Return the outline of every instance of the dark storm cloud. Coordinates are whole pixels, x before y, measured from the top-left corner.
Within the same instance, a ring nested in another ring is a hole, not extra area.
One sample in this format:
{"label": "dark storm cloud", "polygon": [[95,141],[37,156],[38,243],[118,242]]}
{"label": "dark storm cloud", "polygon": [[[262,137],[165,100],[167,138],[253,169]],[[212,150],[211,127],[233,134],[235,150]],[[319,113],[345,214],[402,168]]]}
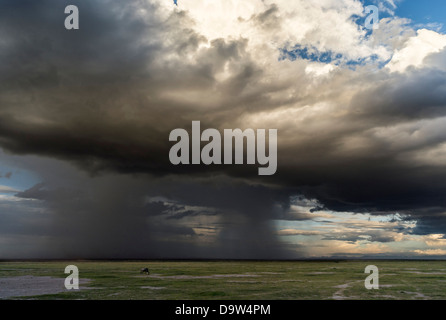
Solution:
{"label": "dark storm cloud", "polygon": [[205,208],[200,207],[194,208],[190,208],[184,205],[180,205],[173,203],[158,201],[154,201],[145,205],[145,208],[150,215],[167,215],[166,219],[174,219],[178,220],[182,219],[186,217],[192,217],[206,215],[217,215],[219,212]]}
{"label": "dark storm cloud", "polygon": [[446,116],[446,74],[444,71],[432,69],[425,69],[420,71],[414,70],[410,74],[398,75],[380,83],[377,87],[360,94],[353,98],[351,104],[358,116],[357,121],[367,117],[371,124],[373,119],[376,121],[375,125],[386,126],[384,125],[423,119],[429,119]]}
{"label": "dark storm cloud", "polygon": [[[0,233],[4,236],[22,236],[43,237],[53,232],[53,229],[51,216],[46,215],[43,210],[44,208],[41,204],[34,201],[25,200],[19,201],[4,201],[4,199],[0,205],[0,209],[2,213],[0,217]],[[6,247],[2,253],[2,258],[6,257],[8,249]]]}
{"label": "dark storm cloud", "polygon": [[[207,39],[190,29],[193,24],[184,12],[174,12],[162,22],[157,15],[157,7],[140,1],[119,2],[99,1],[80,4],[82,27],[77,31],[67,31],[62,27],[64,2],[53,3],[44,1],[38,4],[27,2],[20,6],[7,0],[3,5],[1,20],[5,39],[2,48],[0,99],[0,143],[3,148],[18,154],[37,154],[69,160],[90,171],[147,172],[153,174],[204,172],[200,167],[175,168],[169,162],[167,157],[170,146],[167,142],[168,132],[177,127],[190,128],[191,120],[200,119],[206,127],[221,127],[226,124],[230,127],[238,116],[250,110],[266,110],[271,107],[265,98],[265,86],[251,87],[263,73],[246,51],[247,40],[242,38],[229,40],[219,39],[212,40],[209,47],[198,49],[198,45]],[[228,166],[224,168],[210,167],[206,171],[232,171],[236,175],[250,175],[253,171]],[[227,80],[217,82],[215,74],[229,69]],[[199,97],[189,102],[188,94],[198,91]],[[137,15],[141,9],[146,9],[144,16]],[[173,59],[166,61],[165,55],[174,55]],[[194,54],[194,60],[186,59],[189,54]]]}
{"label": "dark storm cloud", "polygon": [[[263,208],[256,208],[253,204],[258,201],[254,194],[246,197],[242,203],[234,202],[232,187],[221,180],[218,186],[198,183],[190,180],[176,182],[175,186],[161,178],[154,181],[147,177],[141,178],[111,175],[93,178],[81,174],[72,180],[69,187],[56,187],[56,183],[39,184],[16,195],[22,199],[33,199],[42,201],[41,206],[46,209],[46,220],[51,220],[50,226],[45,229],[48,242],[40,250],[44,253],[59,257],[75,257],[104,258],[112,256],[116,258],[204,258],[251,258],[286,257],[286,252],[273,237],[273,230],[264,217],[272,204],[271,200],[261,201]],[[218,238],[213,240],[209,246],[200,245],[200,235],[196,233],[190,222],[183,220],[220,215],[220,221],[215,225],[219,232]],[[155,194],[165,194],[177,200],[177,205],[167,205],[159,201],[146,203],[146,196]],[[208,204],[216,206],[222,213],[217,213],[204,209],[201,213],[198,207]],[[202,193],[203,199],[188,192],[189,188]],[[38,228],[32,221],[27,221],[26,228]],[[241,186],[236,192],[248,194]],[[212,199],[206,198],[206,193],[212,194]],[[192,206],[194,210],[182,210]],[[65,168],[68,172],[74,169]],[[250,211],[246,211],[246,207],[250,207]]]}
{"label": "dark storm cloud", "polygon": [[[414,210],[413,215],[416,217],[422,217],[418,220],[416,225],[412,232],[414,234],[420,235],[439,234],[446,234],[446,212],[444,207],[429,207],[427,204],[425,208],[421,208]],[[410,220],[410,217],[406,216],[403,220]]]}
{"label": "dark storm cloud", "polygon": [[[444,167],[401,160],[446,141],[446,131],[425,132],[430,125],[410,127],[419,121],[440,120],[445,116],[446,73],[436,68],[415,70],[402,74],[391,74],[383,70],[373,73],[363,66],[355,70],[339,69],[317,84],[305,71],[306,62],[294,61],[292,71],[274,76],[274,70],[267,70],[271,61],[257,61],[248,47],[250,40],[246,38],[207,39],[194,29],[194,22],[186,11],[175,11],[163,17],[158,6],[145,1],[7,1],[0,5],[0,146],[9,152],[22,155],[37,155],[67,161],[98,178],[54,177],[48,164],[39,169],[48,180],[18,194],[21,199],[37,199],[44,202],[51,212],[57,212],[54,224],[59,233],[73,240],[60,243],[72,248],[72,255],[134,257],[159,257],[161,252],[174,256],[206,256],[218,251],[224,257],[264,257],[270,255],[284,256],[269,222],[275,218],[302,220],[309,218],[301,213],[289,214],[290,196],[298,194],[320,201],[314,211],[323,209],[384,214],[400,212],[422,220],[418,232],[441,229],[444,224],[442,216],[426,215],[423,210],[428,207],[445,212],[446,175]],[[174,167],[169,162],[169,132],[177,127],[190,130],[191,120],[201,120],[203,128],[236,128],[246,119],[264,112],[264,122],[279,130],[278,174],[261,180],[256,174],[256,168],[242,166]],[[194,251],[195,230],[183,223],[186,219],[208,217],[216,214],[187,209],[192,206],[213,208],[221,218],[215,251]],[[64,9],[67,4],[78,4],[81,15],[80,31],[68,31],[63,28]],[[272,6],[263,13],[252,17],[251,22],[260,28],[268,28],[277,22],[277,7]],[[302,113],[310,109],[315,113],[302,120],[286,114],[278,119],[269,115],[293,106]],[[161,196],[178,201],[176,207],[160,202],[144,203],[147,196]],[[325,103],[333,107],[319,114],[314,104]],[[134,243],[148,244],[143,250]],[[170,216],[165,212],[175,209]]]}
{"label": "dark storm cloud", "polygon": [[[123,166],[127,167],[125,157],[129,156],[141,160],[128,166],[150,169],[150,159],[155,158],[156,142],[150,148],[142,142],[156,136],[151,127],[125,121],[125,117],[132,117],[131,110],[126,111],[121,99],[130,98],[126,102],[136,109],[141,108],[141,103],[131,96],[132,78],[150,77],[146,72],[140,72],[142,64],[149,64],[157,45],[150,31],[157,22],[152,19],[148,21],[136,18],[133,6],[138,5],[136,1],[119,4],[107,1],[81,2],[83,29],[70,33],[62,27],[64,17],[63,10],[67,2],[63,1],[55,3],[50,1],[35,2],[29,1],[19,6],[11,1],[4,1],[1,13],[1,29],[4,33],[6,43],[2,49],[2,73],[0,126],[3,146],[18,153],[32,153],[53,155],[80,162],[89,167],[95,168],[97,159],[114,159]],[[144,42],[143,35],[147,33],[152,43]],[[45,124],[35,123],[32,119],[45,119]],[[147,4],[146,9],[150,12],[155,9]],[[148,114],[144,112],[144,118],[152,119]],[[96,126],[101,120],[105,126]],[[129,139],[128,134],[139,139]]]}
{"label": "dark storm cloud", "polygon": [[16,197],[28,199],[45,200],[46,196],[47,198],[48,191],[45,191],[44,188],[45,184],[43,183],[39,183],[28,189],[24,191],[16,193]]}
{"label": "dark storm cloud", "polygon": [[[190,127],[191,120],[212,118],[216,115],[197,109],[197,105],[188,103],[186,99],[169,97],[173,93],[194,90],[211,90],[215,82],[214,75],[222,70],[227,63],[233,63],[234,75],[220,87],[223,92],[233,96],[242,90],[257,71],[244,50],[246,40],[213,40],[210,47],[197,53],[197,45],[206,39],[188,28],[190,22],[184,13],[174,13],[165,21],[160,21],[156,14],[156,6],[137,1],[121,2],[97,1],[89,3],[79,3],[82,16],[82,29],[70,32],[62,26],[64,2],[41,2],[36,10],[32,3],[18,7],[11,1],[5,1],[1,17],[5,39],[2,49],[2,73],[0,125],[0,143],[5,148],[19,154],[42,154],[73,161],[90,171],[105,170],[133,172],[167,173],[173,169],[167,158],[169,146],[166,142],[169,132],[176,127]],[[224,105],[227,110],[219,115],[220,120],[228,117],[238,104],[229,103]],[[163,64],[163,54],[176,54],[175,61]],[[183,61],[190,52],[197,54],[196,61],[187,62]],[[136,12],[142,8],[148,13],[141,18]],[[170,41],[162,42],[168,36]]]}
{"label": "dark storm cloud", "polygon": [[[59,258],[74,257],[101,258],[113,257],[117,258],[196,257],[192,252],[195,233],[191,227],[166,222],[166,220],[153,218],[144,202],[144,197],[149,193],[153,192],[154,185],[145,179],[136,179],[119,176],[110,176],[94,179],[81,174],[77,177],[70,180],[70,185],[61,187],[51,180],[44,185],[40,184],[16,195],[23,199],[35,199],[44,210],[44,214],[51,223],[45,234],[47,238],[46,243],[37,249],[42,255]],[[33,221],[25,221],[24,225],[28,228],[38,229]],[[14,256],[14,253],[9,252],[4,254]],[[66,171],[73,171],[69,167]]]}
{"label": "dark storm cloud", "polygon": [[[300,192],[308,198],[318,199],[325,210],[367,212],[383,215],[399,212],[423,219],[424,223],[434,226],[424,209],[431,208],[443,212],[446,204],[444,198],[446,173],[444,166],[421,162],[411,155],[426,155],[429,148],[437,148],[446,142],[446,133],[444,129],[446,104],[446,74],[440,70],[427,68],[420,70],[413,70],[404,74],[380,75],[371,75],[366,79],[355,79],[363,83],[364,88],[350,100],[348,105],[338,106],[346,111],[344,115],[336,117],[336,121],[330,121],[331,127],[319,126],[321,132],[309,137],[296,138],[297,147],[293,148],[291,144],[281,150],[281,160],[285,158],[291,162],[295,153],[296,165],[282,162],[280,173],[282,183],[299,186]],[[327,123],[325,117],[320,115],[321,124]]]}
{"label": "dark storm cloud", "polygon": [[10,179],[12,176],[12,172],[1,173],[0,171],[0,178],[5,178]]}

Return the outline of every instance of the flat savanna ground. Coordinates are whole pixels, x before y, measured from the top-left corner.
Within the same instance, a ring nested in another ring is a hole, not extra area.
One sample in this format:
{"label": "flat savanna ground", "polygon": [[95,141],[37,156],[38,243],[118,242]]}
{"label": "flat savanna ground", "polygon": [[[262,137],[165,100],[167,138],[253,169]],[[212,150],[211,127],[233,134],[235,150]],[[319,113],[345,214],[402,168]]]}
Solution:
{"label": "flat savanna ground", "polygon": [[[194,262],[148,261],[134,262],[59,261],[55,262],[0,262],[0,299],[92,299],[96,300],[121,299],[202,300],[214,299],[223,300],[251,300],[331,300],[369,300],[446,299],[446,261],[341,261],[317,262],[313,261],[279,262],[226,261]],[[80,290],[66,290],[64,284],[66,274],[64,274],[65,266],[74,264],[79,268]],[[364,272],[366,265],[376,265],[379,269],[379,290],[367,290],[364,285],[364,281],[368,275]],[[149,267],[150,275],[139,274],[142,267]]]}

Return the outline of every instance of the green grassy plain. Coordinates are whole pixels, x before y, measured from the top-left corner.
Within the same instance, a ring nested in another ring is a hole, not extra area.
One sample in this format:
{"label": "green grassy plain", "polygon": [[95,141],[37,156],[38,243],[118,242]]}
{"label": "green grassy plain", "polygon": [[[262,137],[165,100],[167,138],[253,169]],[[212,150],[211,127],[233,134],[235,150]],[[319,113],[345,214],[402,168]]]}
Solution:
{"label": "green grassy plain", "polygon": [[[34,296],[18,297],[10,297],[6,299],[71,299],[118,300],[122,299],[153,300],[237,300],[241,299],[254,300],[328,300],[332,299],[369,300],[446,299],[446,261],[328,261],[263,262],[241,261],[183,261],[179,262],[167,261],[146,261],[136,262],[59,261],[55,262],[0,262],[0,279],[21,276],[48,276],[60,278],[63,287],[63,279],[67,276],[64,272],[66,266],[72,264],[79,268],[80,279],[91,279],[88,283],[81,286],[81,290]],[[367,276],[364,272],[366,265],[376,265],[379,269],[380,290],[366,290],[363,282]],[[150,268],[150,275],[140,275],[139,270],[144,267]],[[0,292],[9,288],[0,288]]]}

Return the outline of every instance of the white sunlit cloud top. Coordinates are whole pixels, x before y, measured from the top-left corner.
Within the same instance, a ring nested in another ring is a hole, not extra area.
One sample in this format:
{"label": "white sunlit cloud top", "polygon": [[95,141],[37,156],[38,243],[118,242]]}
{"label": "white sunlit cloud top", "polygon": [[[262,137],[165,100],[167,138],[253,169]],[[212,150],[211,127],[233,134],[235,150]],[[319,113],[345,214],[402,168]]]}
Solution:
{"label": "white sunlit cloud top", "polygon": [[[235,1],[185,0],[178,3],[178,10],[185,10],[195,22],[194,29],[209,40],[221,38],[247,38],[253,55],[261,60],[270,59],[273,55],[280,60],[288,59],[292,60],[303,59],[312,62],[353,67],[358,65],[375,64],[380,67],[389,66],[390,71],[404,71],[407,66],[420,64],[427,55],[441,50],[444,46],[443,36],[435,31],[426,29],[430,26],[417,24],[421,31],[409,38],[406,31],[414,29],[408,24],[413,21],[395,14],[399,5],[405,5],[404,1],[385,0],[365,1],[350,0],[334,1],[329,0],[317,1],[263,1],[257,0]],[[369,5],[377,5],[381,19],[379,31],[373,32],[364,28],[364,20],[367,15],[364,8]],[[399,36],[405,35],[407,42],[404,47],[396,48],[389,44],[388,39],[397,37],[394,26],[399,23]],[[166,13],[172,10],[171,2],[163,1],[162,5]]]}

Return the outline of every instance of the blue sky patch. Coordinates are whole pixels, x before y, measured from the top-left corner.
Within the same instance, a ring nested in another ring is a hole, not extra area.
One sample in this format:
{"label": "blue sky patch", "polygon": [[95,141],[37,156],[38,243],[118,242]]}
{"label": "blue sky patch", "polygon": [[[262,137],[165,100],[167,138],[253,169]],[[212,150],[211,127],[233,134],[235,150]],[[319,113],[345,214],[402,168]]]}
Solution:
{"label": "blue sky patch", "polygon": [[445,33],[446,29],[446,1],[442,0],[431,0],[427,1],[411,0],[405,0],[397,3],[397,7],[395,11],[396,16],[411,19],[415,29],[425,28],[437,31],[438,32]]}
{"label": "blue sky patch", "polygon": [[[287,60],[294,61],[299,59],[329,64],[331,63],[335,65],[342,65],[350,68],[362,65],[369,63],[378,61],[378,55],[373,55],[368,57],[364,57],[359,59],[347,59],[343,54],[330,51],[326,51],[320,52],[317,48],[313,47],[305,47],[300,45],[296,45],[291,48],[281,48],[280,51],[279,61]],[[383,66],[388,62],[380,62],[379,67]]]}

